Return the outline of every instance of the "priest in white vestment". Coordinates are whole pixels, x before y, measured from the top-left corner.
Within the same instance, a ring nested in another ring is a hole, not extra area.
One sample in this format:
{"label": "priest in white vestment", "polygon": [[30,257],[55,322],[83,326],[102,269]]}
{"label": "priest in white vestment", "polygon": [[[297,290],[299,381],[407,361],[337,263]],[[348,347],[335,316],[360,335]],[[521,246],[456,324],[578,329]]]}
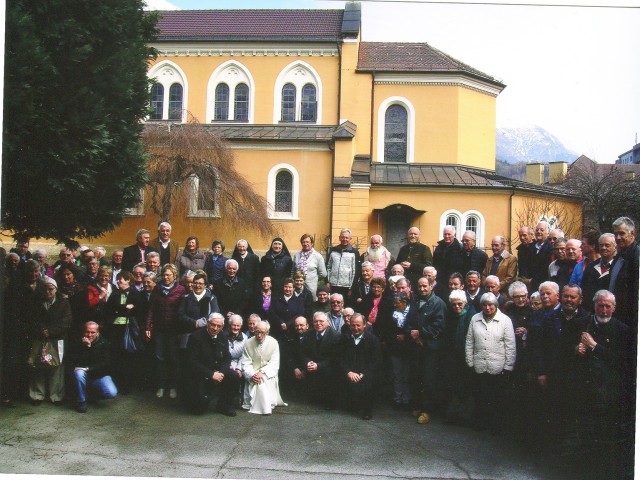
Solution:
{"label": "priest in white vestment", "polygon": [[280,362],[279,344],[274,338],[268,335],[270,326],[268,322],[262,321],[256,325],[254,336],[245,342],[244,349],[241,360],[241,365],[246,382],[242,407],[251,413],[269,415],[275,406],[286,406],[279,393],[278,373]]}

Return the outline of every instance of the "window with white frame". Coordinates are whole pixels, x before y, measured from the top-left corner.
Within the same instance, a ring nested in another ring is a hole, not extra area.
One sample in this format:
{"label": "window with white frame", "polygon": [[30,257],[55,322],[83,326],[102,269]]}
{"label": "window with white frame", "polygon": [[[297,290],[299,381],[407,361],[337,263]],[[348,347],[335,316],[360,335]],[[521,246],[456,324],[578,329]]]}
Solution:
{"label": "window with white frame", "polygon": [[218,217],[219,213],[216,181],[204,183],[197,175],[191,175],[190,180],[189,216],[194,217]]}
{"label": "window with white frame", "polygon": [[133,206],[125,209],[124,215],[129,216],[140,216],[144,215],[144,188],[141,188],[139,192],[139,202]]}
{"label": "window with white frame", "polygon": [[214,71],[209,79],[207,94],[207,118],[214,122],[231,121],[253,123],[253,98],[255,89],[253,79],[246,67],[237,61],[231,60],[222,64]]}
{"label": "window with white frame", "polygon": [[276,80],[274,96],[274,123],[285,122],[307,122],[315,124],[321,123],[321,92],[322,84],[316,71],[306,62],[298,61],[289,65],[283,69]]}
{"label": "window with white frame", "polygon": [[415,110],[409,99],[395,96],[384,99],[378,108],[377,121],[377,161],[390,162],[413,163],[414,159],[415,129]]}
{"label": "window with white frame", "polygon": [[465,231],[471,231],[475,233],[476,237],[476,245],[481,248],[484,246],[485,222],[483,215],[479,211],[473,210],[468,210],[462,213],[455,209],[451,209],[442,213],[440,220],[440,232],[442,232],[445,226],[452,226],[456,228],[456,237],[460,241]]}
{"label": "window with white frame", "polygon": [[160,63],[149,71],[149,77],[155,81],[150,90],[151,98],[151,112],[148,120],[168,120],[183,121],[186,109],[186,82],[184,74],[178,66],[172,62],[167,61]]}
{"label": "window with white frame", "polygon": [[268,214],[271,219],[281,219],[298,220],[298,214],[299,176],[297,171],[293,166],[286,164],[280,164],[273,167],[268,174],[267,196],[268,204]]}

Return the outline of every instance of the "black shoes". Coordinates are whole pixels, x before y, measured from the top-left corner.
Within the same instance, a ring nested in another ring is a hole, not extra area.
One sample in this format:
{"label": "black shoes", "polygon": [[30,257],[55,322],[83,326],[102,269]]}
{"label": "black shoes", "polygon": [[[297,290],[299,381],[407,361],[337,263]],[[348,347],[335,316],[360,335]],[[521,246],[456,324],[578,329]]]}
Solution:
{"label": "black shoes", "polygon": [[76,410],[80,413],[86,413],[88,410],[87,402],[79,402],[76,407]]}

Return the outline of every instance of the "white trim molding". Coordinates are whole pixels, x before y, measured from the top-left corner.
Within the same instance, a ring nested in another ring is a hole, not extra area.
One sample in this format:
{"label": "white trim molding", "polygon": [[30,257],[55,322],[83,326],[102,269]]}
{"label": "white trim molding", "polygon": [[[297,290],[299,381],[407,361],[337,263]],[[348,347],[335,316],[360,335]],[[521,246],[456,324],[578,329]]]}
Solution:
{"label": "white trim molding", "polygon": [[254,57],[258,56],[275,57],[334,57],[339,56],[338,48],[321,43],[307,44],[290,44],[286,46],[276,43],[266,43],[244,44],[238,47],[238,44],[217,42],[186,44],[182,43],[164,42],[149,44],[158,51],[158,57],[193,56],[232,57]]}
{"label": "white trim molding", "polygon": [[283,68],[276,79],[274,89],[274,100],[273,123],[276,124],[281,123],[281,114],[282,90],[285,84],[290,83],[294,85],[296,89],[295,121],[300,121],[302,110],[302,88],[306,85],[310,84],[316,87],[316,122],[307,122],[318,125],[322,124],[322,103],[323,93],[322,84],[320,76],[314,68],[308,63],[301,60],[296,60]]}
{"label": "white trim molding", "polygon": [[[249,70],[240,62],[236,60],[228,60],[217,67],[210,76],[207,87],[206,108],[206,123],[210,123],[214,121],[215,111],[215,93],[217,85],[224,82],[229,88],[229,108],[227,121],[234,121],[235,107],[235,89],[237,85],[244,83],[248,86],[249,90],[248,123],[250,124],[254,123],[255,87],[255,82]],[[216,121],[216,123],[223,122],[222,120]]]}
{"label": "white trim molding", "polygon": [[396,96],[392,96],[382,101],[378,109],[377,118],[378,125],[376,143],[377,141],[377,161],[384,162],[385,132],[385,115],[388,108],[393,105],[402,105],[407,111],[407,163],[414,163],[415,133],[415,121],[416,116],[415,109],[410,101],[404,97]]}
{"label": "white trim molding", "polygon": [[171,85],[178,83],[183,87],[182,110],[181,122],[185,122],[186,113],[188,110],[188,85],[187,78],[182,69],[175,63],[169,60],[163,60],[152,67],[148,72],[147,76],[154,79],[164,87],[163,110],[162,120],[167,120],[169,117],[169,95]]}
{"label": "white trim molding", "polygon": [[[269,218],[275,220],[299,220],[298,214],[299,200],[299,175],[295,167],[289,164],[284,163],[280,163],[271,168],[268,174],[267,193],[267,210]],[[275,212],[276,176],[282,171],[288,171],[292,176],[292,207],[291,212]]]}
{"label": "white trim molding", "polygon": [[198,209],[198,201],[197,201],[199,190],[199,183],[200,179],[195,174],[189,177],[190,184],[189,207],[188,217],[215,218],[220,218],[219,207],[219,198],[216,184],[215,205],[213,210],[202,210]]}
{"label": "white trim molding", "polygon": [[374,84],[379,85],[422,85],[445,86],[457,86],[467,88],[496,97],[505,88],[477,79],[468,77],[462,74],[440,74],[418,73],[384,73],[375,75]]}

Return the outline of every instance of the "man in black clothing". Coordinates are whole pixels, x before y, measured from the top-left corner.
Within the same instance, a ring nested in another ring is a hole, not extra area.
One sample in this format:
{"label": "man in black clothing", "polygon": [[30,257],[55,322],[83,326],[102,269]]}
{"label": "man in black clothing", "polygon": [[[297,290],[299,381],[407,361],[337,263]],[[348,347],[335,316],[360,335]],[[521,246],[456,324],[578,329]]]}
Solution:
{"label": "man in black clothing", "polygon": [[462,237],[462,244],[463,248],[461,252],[463,269],[459,271],[463,275],[472,270],[481,272],[484,270],[488,257],[487,253],[483,250],[477,247],[476,246],[476,236],[474,232],[470,231],[466,231]]}
{"label": "man in black clothing", "polygon": [[417,285],[417,281],[423,274],[424,267],[433,265],[433,256],[430,247],[419,242],[420,230],[416,227],[411,227],[407,233],[407,244],[400,248],[397,258],[396,263],[401,265],[404,270],[404,276],[410,280],[413,285]]}
{"label": "man in black clothing", "polygon": [[444,227],[443,232],[443,239],[438,242],[433,254],[433,265],[441,275],[447,278],[454,272],[461,272],[463,268],[462,246],[456,237],[456,230],[454,226],[449,225]]}
{"label": "man in black clothing", "polygon": [[211,400],[212,393],[219,392],[217,411],[227,416],[234,417],[236,413],[232,406],[233,398],[239,387],[238,378],[230,368],[231,359],[229,351],[228,335],[224,330],[224,317],[219,313],[212,313],[208,318],[206,328],[197,330],[191,334],[187,345],[189,362],[190,375],[186,401],[191,412],[195,414],[203,414],[207,409]]}

